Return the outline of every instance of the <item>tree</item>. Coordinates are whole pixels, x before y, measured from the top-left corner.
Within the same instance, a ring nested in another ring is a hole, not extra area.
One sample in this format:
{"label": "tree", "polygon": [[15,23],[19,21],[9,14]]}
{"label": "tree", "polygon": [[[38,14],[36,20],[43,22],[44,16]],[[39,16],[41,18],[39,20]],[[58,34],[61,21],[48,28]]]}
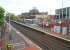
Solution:
{"label": "tree", "polygon": [[16,17],[13,13],[10,17],[11,20],[17,20],[18,19],[17,16]]}
{"label": "tree", "polygon": [[4,15],[5,11],[1,6],[0,8],[0,38],[2,38],[4,34],[4,29],[5,31],[4,27],[5,27],[4,23],[5,19],[4,21],[5,17]]}
{"label": "tree", "polygon": [[17,20],[15,14],[7,12],[6,15],[6,19],[8,23],[10,18],[10,20]]}
{"label": "tree", "polygon": [[1,6],[0,9],[0,27],[3,26],[4,22],[4,17],[5,19],[4,15],[5,11]]}

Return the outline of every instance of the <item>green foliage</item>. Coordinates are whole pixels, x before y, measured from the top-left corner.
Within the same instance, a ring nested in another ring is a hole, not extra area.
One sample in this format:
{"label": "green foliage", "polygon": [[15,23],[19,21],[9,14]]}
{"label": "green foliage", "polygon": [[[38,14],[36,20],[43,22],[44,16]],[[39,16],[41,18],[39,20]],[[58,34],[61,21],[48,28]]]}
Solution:
{"label": "green foliage", "polygon": [[4,23],[4,14],[5,10],[1,7],[0,8],[0,25],[1,27]]}
{"label": "green foliage", "polygon": [[13,13],[10,17],[11,20],[15,20],[16,18],[16,17]]}
{"label": "green foliage", "polygon": [[9,20],[10,17],[10,20],[14,20],[16,16],[12,13],[8,13],[10,12],[6,13],[6,20]]}

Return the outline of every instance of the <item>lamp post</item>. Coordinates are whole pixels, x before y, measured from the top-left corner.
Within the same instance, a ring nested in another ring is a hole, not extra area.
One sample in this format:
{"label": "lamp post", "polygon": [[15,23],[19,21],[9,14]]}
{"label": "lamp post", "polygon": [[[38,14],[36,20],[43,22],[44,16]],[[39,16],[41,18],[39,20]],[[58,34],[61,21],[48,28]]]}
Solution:
{"label": "lamp post", "polygon": [[12,40],[11,30],[10,23],[11,18],[10,20],[11,14],[9,14],[9,41],[11,44]]}
{"label": "lamp post", "polygon": [[62,1],[62,11],[61,15],[62,13],[61,20],[60,22],[59,20],[60,27],[60,31],[62,35],[62,28],[61,24],[63,20],[63,0]]}
{"label": "lamp post", "polygon": [[63,19],[63,0],[62,1],[62,21]]}
{"label": "lamp post", "polygon": [[43,31],[44,29],[44,12],[43,14]]}

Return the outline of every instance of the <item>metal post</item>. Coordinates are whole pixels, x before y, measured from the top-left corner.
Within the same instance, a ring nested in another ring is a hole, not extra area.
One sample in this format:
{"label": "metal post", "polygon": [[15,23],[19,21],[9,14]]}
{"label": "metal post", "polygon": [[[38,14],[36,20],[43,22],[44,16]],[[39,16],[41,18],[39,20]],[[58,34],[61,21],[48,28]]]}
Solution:
{"label": "metal post", "polygon": [[10,25],[10,17],[11,13],[9,16],[9,42],[11,42],[12,38],[11,34],[10,33],[11,30]]}
{"label": "metal post", "polygon": [[67,14],[67,7],[66,10],[66,19],[68,19]]}
{"label": "metal post", "polygon": [[62,21],[63,19],[63,0],[62,1]]}
{"label": "metal post", "polygon": [[44,12],[43,14],[43,31],[44,29]]}
{"label": "metal post", "polygon": [[[63,0],[62,1],[62,11],[61,22],[63,21]],[[62,32],[62,26],[61,28],[61,34]]]}

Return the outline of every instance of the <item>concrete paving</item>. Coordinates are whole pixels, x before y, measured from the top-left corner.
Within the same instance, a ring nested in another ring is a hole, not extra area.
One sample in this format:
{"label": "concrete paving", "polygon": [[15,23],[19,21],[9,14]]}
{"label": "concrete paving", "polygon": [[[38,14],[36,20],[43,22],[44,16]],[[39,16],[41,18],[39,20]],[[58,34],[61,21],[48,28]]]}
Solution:
{"label": "concrete paving", "polygon": [[9,25],[11,32],[10,30],[11,38],[11,43],[15,46],[15,50],[19,50],[20,48],[20,50],[25,48],[29,48],[34,47],[38,49],[38,50],[42,50],[40,47],[35,44],[25,36],[20,33],[20,32],[10,25],[10,27]]}

